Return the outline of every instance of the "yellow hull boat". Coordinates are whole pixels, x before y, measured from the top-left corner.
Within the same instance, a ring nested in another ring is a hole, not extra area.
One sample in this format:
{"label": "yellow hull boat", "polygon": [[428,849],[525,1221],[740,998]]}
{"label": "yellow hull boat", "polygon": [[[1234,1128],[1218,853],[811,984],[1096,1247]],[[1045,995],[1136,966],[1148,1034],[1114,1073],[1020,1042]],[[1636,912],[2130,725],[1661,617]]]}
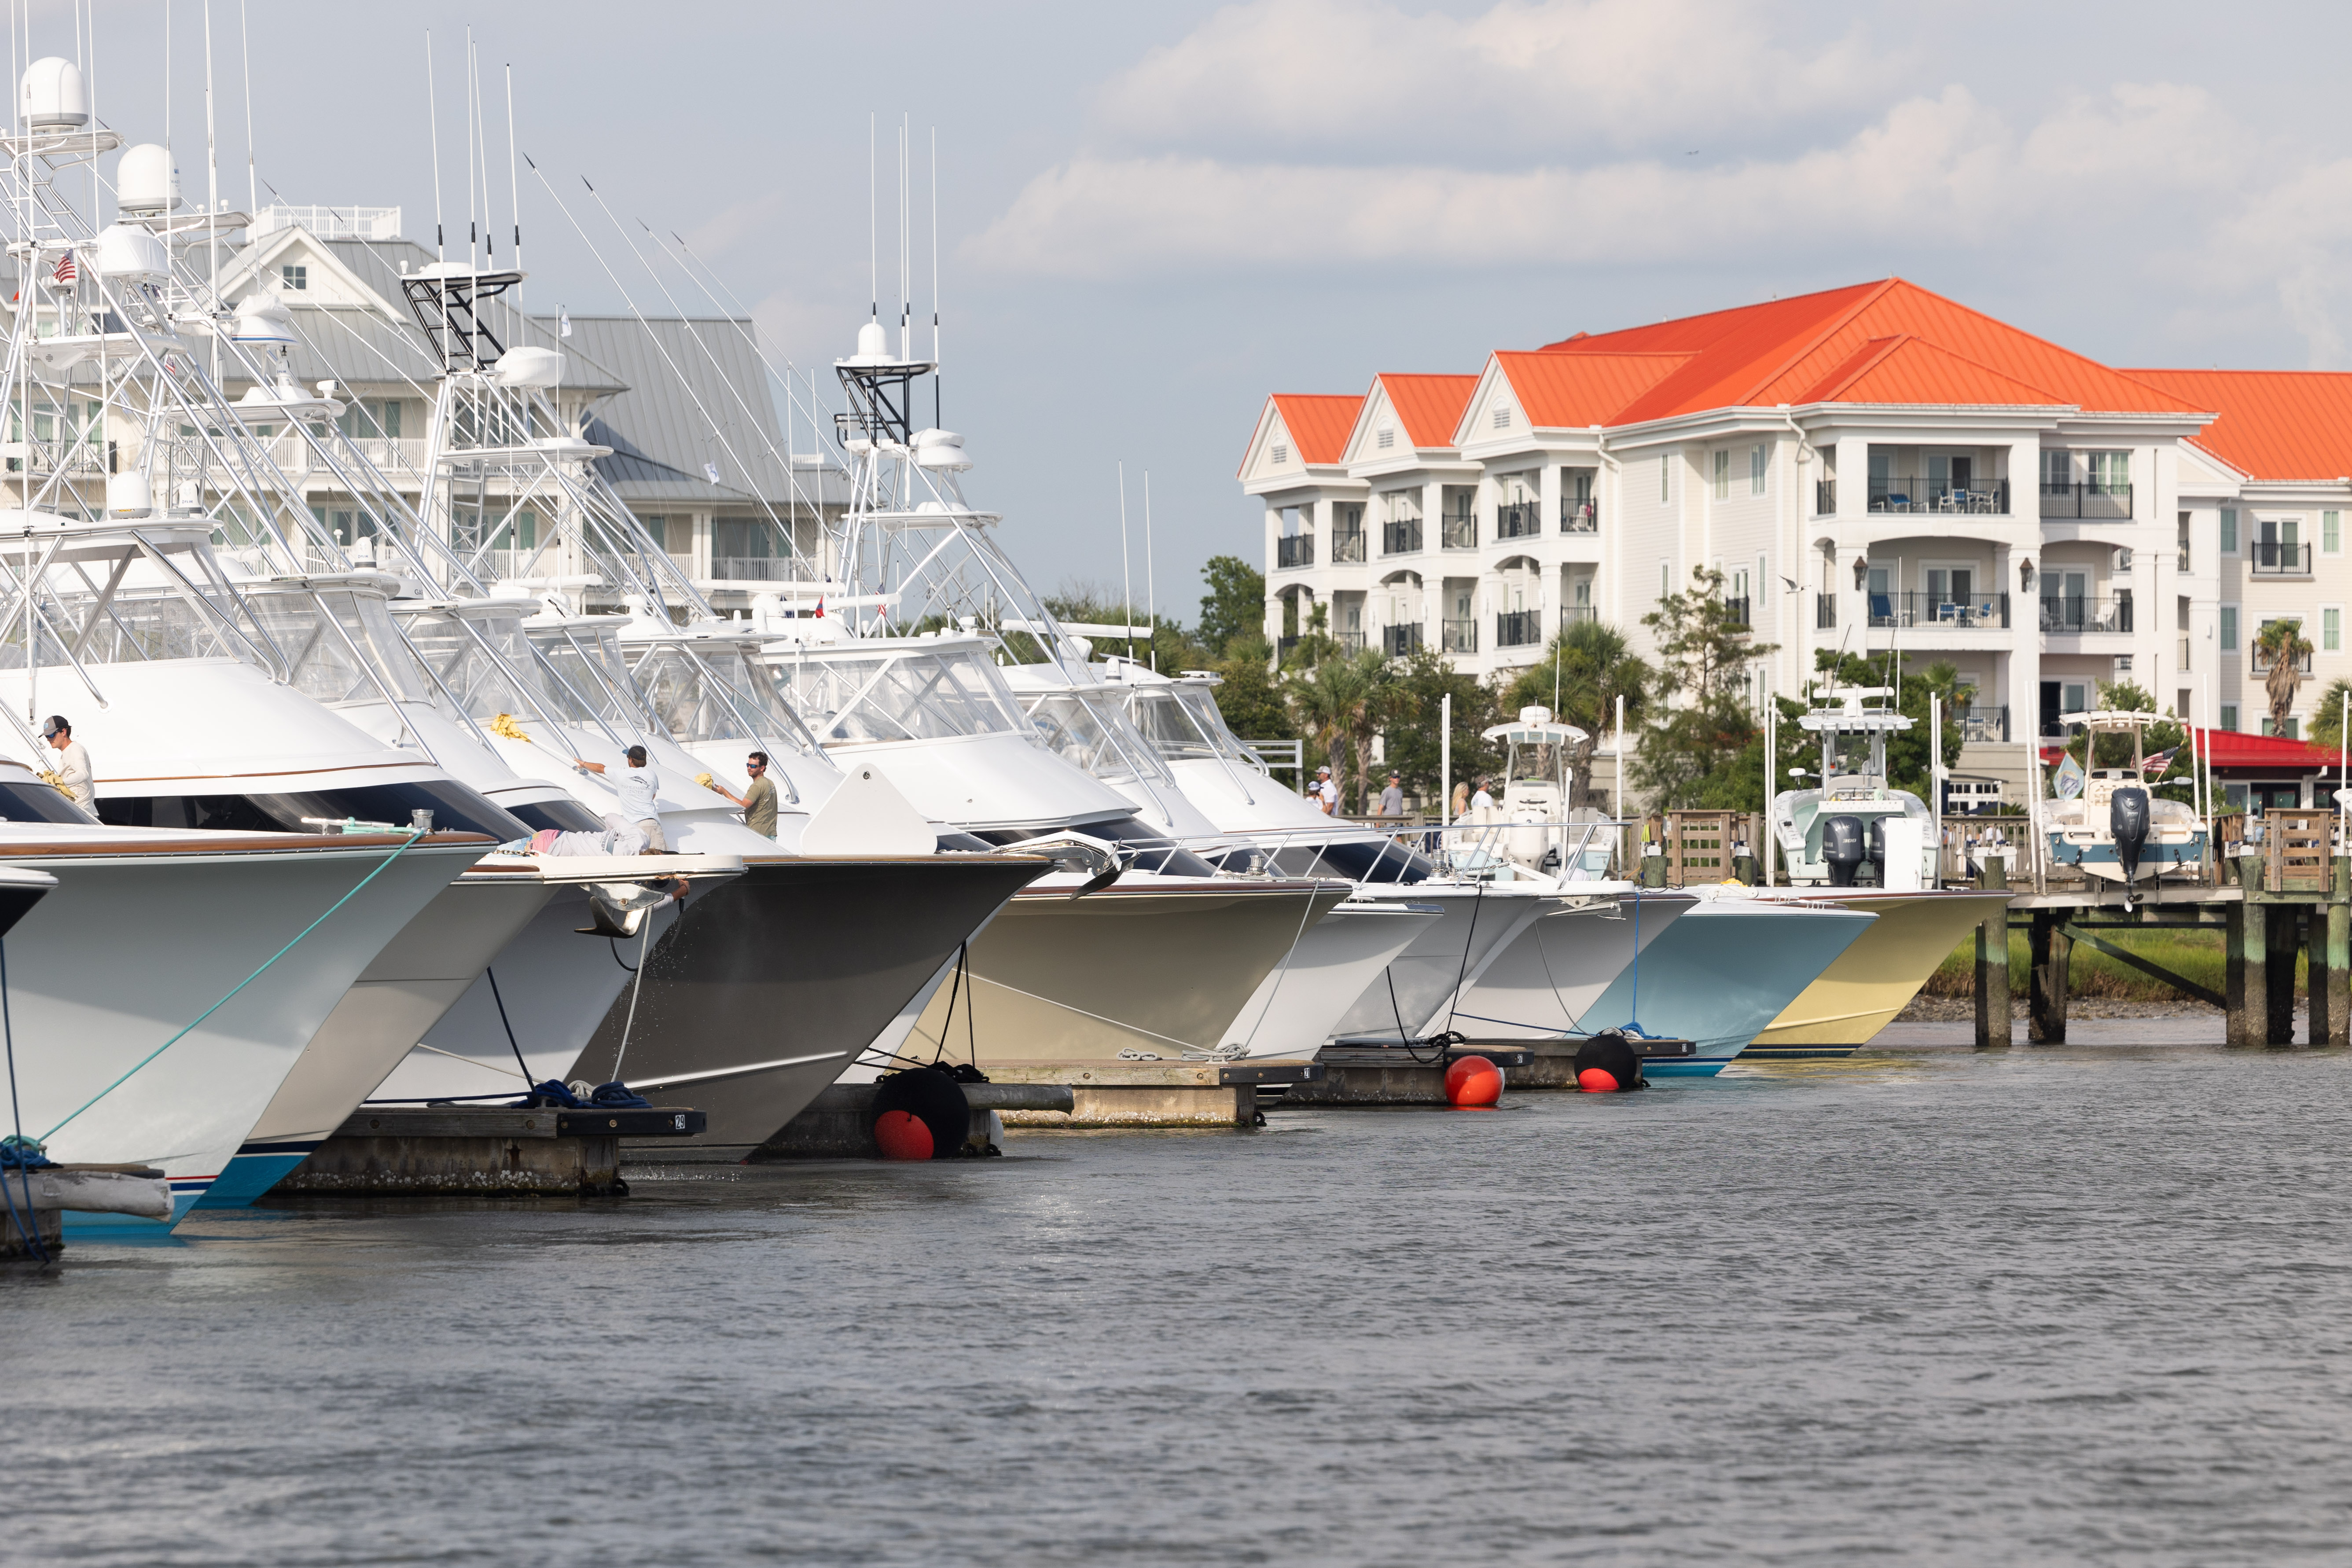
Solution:
{"label": "yellow hull boat", "polygon": [[1872,889],[1805,888],[1788,891],[1809,900],[1836,902],[1879,917],[1739,1055],[1741,1060],[1843,1058],[1869,1041],[1909,1003],[1940,964],[1989,913],[2007,904],[2010,893],[1961,890],[1893,892]]}

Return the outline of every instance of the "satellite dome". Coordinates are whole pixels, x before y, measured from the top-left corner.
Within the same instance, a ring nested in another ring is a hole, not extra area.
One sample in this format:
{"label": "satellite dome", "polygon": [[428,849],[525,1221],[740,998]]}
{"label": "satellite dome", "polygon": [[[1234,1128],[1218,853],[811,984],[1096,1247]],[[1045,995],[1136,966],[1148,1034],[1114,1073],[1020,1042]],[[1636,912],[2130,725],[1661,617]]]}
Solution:
{"label": "satellite dome", "polygon": [[177,169],[172,164],[167,148],[156,143],[141,143],[127,150],[119,162],[116,177],[117,204],[121,213],[140,216],[159,216],[178,209],[182,204]]}
{"label": "satellite dome", "polygon": [[861,361],[879,361],[890,358],[887,331],[877,321],[870,321],[859,328],[856,358]]}
{"label": "satellite dome", "polygon": [[53,56],[36,60],[26,70],[20,82],[20,107],[28,128],[36,132],[76,130],[90,121],[88,94],[82,73],[70,60]]}
{"label": "satellite dome", "polygon": [[231,337],[233,342],[252,345],[272,346],[293,344],[295,338],[290,315],[285,304],[272,294],[261,293],[250,296],[237,305]]}
{"label": "satellite dome", "polygon": [[492,376],[499,385],[513,387],[554,387],[560,384],[563,368],[563,355],[557,350],[535,346],[518,346],[507,350],[496,363]]}
{"label": "satellite dome", "polygon": [[163,279],[170,273],[170,256],[163,241],[144,228],[119,222],[105,228],[99,235],[91,268],[100,276],[121,279]]}

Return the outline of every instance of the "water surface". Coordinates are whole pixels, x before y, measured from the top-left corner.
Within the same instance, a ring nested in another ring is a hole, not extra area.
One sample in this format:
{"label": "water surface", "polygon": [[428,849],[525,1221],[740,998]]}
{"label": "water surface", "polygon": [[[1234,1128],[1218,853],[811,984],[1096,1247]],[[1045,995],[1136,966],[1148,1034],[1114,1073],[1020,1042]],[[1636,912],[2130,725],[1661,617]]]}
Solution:
{"label": "water surface", "polygon": [[11,1555],[68,1563],[1302,1563],[2344,1562],[2352,1552],[2352,1283],[2345,1215],[2352,1155],[2346,1057],[2110,1043],[1991,1053],[1916,1049],[1677,1081],[1630,1097],[1512,1096],[1500,1111],[1294,1111],[1256,1134],[1030,1135],[1008,1159],[928,1166],[827,1165],[643,1179],[625,1202],[299,1203],[244,1214],[200,1213],[175,1246],[80,1248],[54,1274],[0,1277],[0,1337],[13,1422]]}

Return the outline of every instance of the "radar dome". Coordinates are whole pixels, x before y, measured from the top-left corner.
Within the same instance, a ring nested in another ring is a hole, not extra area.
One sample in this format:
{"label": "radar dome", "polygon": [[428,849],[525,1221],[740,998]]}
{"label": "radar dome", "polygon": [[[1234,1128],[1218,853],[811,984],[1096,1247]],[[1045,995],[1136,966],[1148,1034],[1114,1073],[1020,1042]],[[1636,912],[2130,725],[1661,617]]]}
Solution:
{"label": "radar dome", "polygon": [[861,360],[881,360],[889,358],[887,331],[877,321],[870,321],[860,327],[857,341],[856,357]]}
{"label": "radar dome", "polygon": [[146,229],[118,222],[99,233],[92,269],[104,277],[122,279],[160,279],[169,275],[170,258],[163,242]]}
{"label": "radar dome", "polygon": [[166,148],[157,143],[141,143],[127,150],[119,162],[116,179],[117,204],[122,214],[140,216],[159,216],[178,209],[182,204],[178,175]]}
{"label": "radar dome", "polygon": [[560,384],[563,368],[563,356],[559,351],[538,346],[519,346],[508,349],[497,362],[493,373],[494,380],[502,386],[551,388]]}
{"label": "radar dome", "polygon": [[231,334],[232,341],[251,345],[291,345],[295,339],[290,315],[285,304],[274,296],[264,293],[250,296],[237,305]]}
{"label": "radar dome", "polygon": [[82,72],[70,61],[60,57],[48,57],[34,61],[26,70],[20,83],[20,107],[28,128],[36,132],[73,130],[87,124],[90,117],[88,95]]}

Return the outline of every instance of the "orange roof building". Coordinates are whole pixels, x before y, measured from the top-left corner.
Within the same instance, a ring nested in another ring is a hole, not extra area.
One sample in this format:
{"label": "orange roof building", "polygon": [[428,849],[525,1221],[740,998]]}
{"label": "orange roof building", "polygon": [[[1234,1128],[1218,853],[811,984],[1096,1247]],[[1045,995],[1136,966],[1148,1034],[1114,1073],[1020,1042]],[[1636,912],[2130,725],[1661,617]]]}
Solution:
{"label": "orange roof building", "polygon": [[2095,704],[2100,684],[2129,680],[2163,707],[2225,731],[2261,732],[2273,722],[2251,641],[2265,621],[2296,617],[2319,651],[2286,728],[2298,731],[2328,679],[2352,673],[2343,518],[2352,510],[2352,374],[2117,369],[1898,278],[1492,353],[1475,374],[1381,374],[1361,395],[1269,397],[1242,467],[1242,486],[1265,506],[1269,637],[1296,637],[1318,606],[1341,639],[1395,652],[1430,646],[1476,674],[1505,679],[1579,620],[1608,621],[1644,646],[1643,620],[1663,595],[1702,586],[1736,605],[1761,645],[1758,689],[1795,695],[1824,649],[1953,664],[1977,694],[1958,721],[1978,751],[1969,767],[2023,777],[2031,743],[2063,713]]}

